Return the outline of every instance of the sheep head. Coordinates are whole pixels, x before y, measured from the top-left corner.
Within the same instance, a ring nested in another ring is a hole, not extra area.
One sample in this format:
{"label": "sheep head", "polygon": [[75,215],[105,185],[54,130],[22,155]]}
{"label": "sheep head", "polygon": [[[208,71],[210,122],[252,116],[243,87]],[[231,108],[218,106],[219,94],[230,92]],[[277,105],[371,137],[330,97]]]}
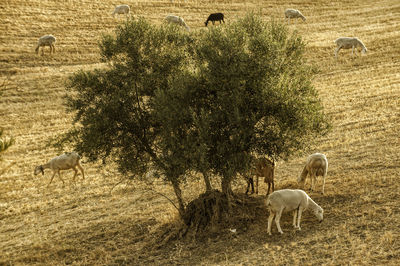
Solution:
{"label": "sheep head", "polygon": [[317,218],[319,222],[322,222],[323,220],[323,209],[320,207],[318,207],[318,208],[314,210],[314,214]]}
{"label": "sheep head", "polygon": [[44,176],[44,170],[42,165],[38,166],[37,166],[34,171],[34,175],[36,175],[40,173],[41,172]]}

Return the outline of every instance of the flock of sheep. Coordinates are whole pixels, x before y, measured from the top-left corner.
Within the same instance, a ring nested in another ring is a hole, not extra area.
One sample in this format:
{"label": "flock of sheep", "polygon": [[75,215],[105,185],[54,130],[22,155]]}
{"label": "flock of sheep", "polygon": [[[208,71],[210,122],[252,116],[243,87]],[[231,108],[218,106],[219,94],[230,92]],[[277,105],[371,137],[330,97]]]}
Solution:
{"label": "flock of sheep", "polygon": [[[268,234],[271,235],[271,227],[272,221],[275,216],[275,222],[279,232],[283,233],[280,226],[280,219],[283,212],[294,211],[293,226],[300,231],[300,223],[302,212],[307,209],[311,209],[320,222],[323,220],[323,209],[308,196],[303,190],[299,189],[293,190],[289,189],[285,189],[274,191],[274,174],[276,163],[272,160],[263,157],[255,160],[255,166],[250,173],[250,177],[247,177],[248,183],[246,193],[247,195],[251,183],[254,191],[253,176],[257,177],[256,186],[256,192],[258,195],[258,177],[265,177],[264,182],[268,183],[268,187],[267,196],[269,193],[271,183],[273,192],[269,195],[266,201],[266,205],[270,212],[268,223]],[[64,181],[61,177],[60,170],[74,169],[73,181],[75,182],[75,178],[78,172],[77,168],[81,171],[84,180],[84,171],[80,163],[80,156],[75,152],[69,153],[65,153],[52,159],[48,163],[41,165],[35,167],[34,174],[36,175],[40,173],[44,174],[44,169],[51,169],[53,173],[49,185],[51,184],[56,173],[64,185]],[[327,158],[324,154],[316,153],[309,156],[302,172],[298,179],[299,183],[303,189],[307,175],[311,181],[311,190],[315,190],[316,179],[318,175],[323,177],[322,195],[324,193],[325,179],[327,174],[328,164]]]}
{"label": "flock of sheep", "polygon": [[[323,221],[323,209],[308,196],[307,193],[300,189],[285,189],[274,191],[274,173],[276,165],[274,161],[266,158],[260,158],[255,161],[254,167],[246,178],[247,182],[246,195],[249,191],[250,185],[252,188],[252,193],[254,193],[254,185],[253,176],[256,176],[256,192],[258,195],[258,177],[264,177],[264,182],[268,183],[268,195],[272,184],[272,192],[267,198],[265,203],[270,212],[268,220],[268,234],[271,235],[271,230],[272,222],[274,218],[278,231],[282,234],[283,232],[280,226],[280,219],[283,212],[289,212],[293,211],[293,226],[300,231],[300,224],[302,212],[307,209],[311,209],[319,221]],[[84,179],[84,171],[79,162],[81,158],[76,152],[62,154],[52,159],[47,163],[36,167],[34,173],[36,175],[40,173],[44,174],[44,169],[51,169],[53,172],[49,185],[50,185],[56,173],[64,184],[60,174],[60,170],[73,169],[75,173],[73,178],[74,182],[79,168]],[[315,189],[316,180],[317,176],[323,176],[322,193],[324,195],[325,179],[327,174],[328,164],[327,158],[324,154],[316,153],[309,156],[303,170],[298,178],[298,182],[301,188],[304,188],[305,181],[308,175],[311,181],[311,192]],[[335,40],[337,47],[335,50],[335,58],[341,49],[348,49],[352,48],[352,56],[355,50],[360,46],[364,54],[368,50],[360,39],[353,37],[342,37]],[[40,47],[50,46],[50,53],[55,52],[55,46],[56,38],[51,35],[46,35],[39,38],[38,44],[35,50],[37,54]],[[291,19],[300,18],[304,21],[306,20],[305,16],[299,11],[294,9],[287,9],[284,13],[289,24]],[[184,27],[189,31],[190,29],[186,24],[183,18],[169,14],[165,19],[166,22],[176,24]],[[221,13],[214,13],[209,15],[205,23],[206,27],[210,21],[214,24],[217,21],[224,24],[224,15]],[[120,14],[129,15],[131,8],[127,5],[119,5],[115,7],[112,15]],[[42,54],[44,53],[42,48]]]}
{"label": "flock of sheep", "polygon": [[266,205],[269,210],[270,214],[268,221],[268,234],[271,235],[271,229],[272,221],[275,216],[275,222],[279,232],[283,233],[280,226],[280,220],[282,213],[293,211],[294,215],[293,220],[293,226],[300,231],[300,223],[302,212],[307,209],[311,209],[320,222],[323,220],[323,209],[309,197],[303,189],[305,184],[306,178],[309,177],[311,185],[311,191],[315,190],[317,176],[322,176],[322,194],[324,194],[325,181],[328,168],[328,161],[325,155],[320,153],[316,153],[309,156],[301,173],[297,181],[302,189],[298,189],[294,190],[290,189],[285,189],[274,191],[274,175],[276,164],[273,160],[264,157],[255,160],[253,169],[250,172],[250,176],[245,176],[247,183],[246,195],[248,193],[250,185],[252,186],[252,193],[254,193],[254,185],[253,176],[256,176],[256,194],[258,194],[258,177],[264,177],[264,182],[268,184],[267,196],[269,194],[271,183],[273,193],[270,194],[266,200]]}
{"label": "flock of sheep", "polygon": [[[337,57],[338,52],[342,49],[352,49],[352,56],[359,46],[362,50],[362,53],[366,53],[367,49],[361,40],[355,37],[341,37],[335,40],[337,47],[335,50],[335,57]],[[52,35],[45,35],[39,38],[37,46],[35,50],[37,54],[42,46],[42,56],[44,53],[44,47],[49,45],[50,49],[50,54],[55,52],[55,46],[56,38]],[[299,10],[293,9],[286,9],[284,13],[285,17],[290,25],[290,19],[300,18],[304,21],[306,21],[305,17]],[[183,18],[178,16],[172,15],[168,15],[165,19],[166,22],[176,24],[185,27],[188,32],[190,29],[185,22]],[[117,5],[111,15],[114,16],[117,14],[128,15],[130,14],[130,9],[129,5]],[[209,15],[209,16],[205,22],[205,26],[207,26],[210,20],[214,26],[215,21],[224,22],[224,15],[221,13],[214,13]]]}

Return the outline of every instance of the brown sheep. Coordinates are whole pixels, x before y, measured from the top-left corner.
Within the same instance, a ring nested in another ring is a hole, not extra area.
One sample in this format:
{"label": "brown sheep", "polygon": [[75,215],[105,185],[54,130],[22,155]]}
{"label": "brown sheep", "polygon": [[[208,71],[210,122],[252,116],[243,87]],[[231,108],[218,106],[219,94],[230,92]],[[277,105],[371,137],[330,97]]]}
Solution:
{"label": "brown sheep", "polygon": [[253,168],[250,173],[251,173],[251,176],[246,178],[248,184],[247,186],[246,193],[247,195],[249,190],[250,184],[252,187],[252,195],[254,192],[254,182],[253,177],[255,174],[256,178],[256,194],[258,194],[258,181],[259,177],[264,177],[264,182],[268,184],[268,189],[267,194],[268,196],[270,189],[272,183],[272,193],[274,190],[274,173],[276,164],[275,161],[264,157],[256,159],[255,164],[255,169]]}

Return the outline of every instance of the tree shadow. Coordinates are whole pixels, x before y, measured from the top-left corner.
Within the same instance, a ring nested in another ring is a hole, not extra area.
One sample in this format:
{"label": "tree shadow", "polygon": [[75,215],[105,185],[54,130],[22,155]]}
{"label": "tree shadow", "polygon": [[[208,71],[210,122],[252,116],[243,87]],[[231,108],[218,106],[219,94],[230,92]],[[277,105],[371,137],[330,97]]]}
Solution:
{"label": "tree shadow", "polygon": [[[306,210],[301,221],[302,231],[295,230],[292,225],[292,213],[285,213],[281,219],[281,224],[284,234],[280,235],[273,223],[272,236],[267,235],[267,221],[269,213],[265,205],[266,195],[254,196],[237,193],[235,197],[234,207],[229,218],[196,231],[192,230],[183,236],[182,232],[187,228],[178,216],[167,223],[162,224],[152,217],[138,217],[107,219],[96,217],[96,222],[90,224],[86,227],[58,235],[46,243],[34,247],[13,263],[44,263],[69,264],[73,263],[96,264],[142,265],[151,264],[195,264],[210,263],[210,258],[217,263],[225,259],[222,255],[228,251],[232,254],[242,254],[248,251],[263,248],[268,253],[270,248],[283,247],[308,239],[322,231],[327,231],[339,225],[346,217],[333,217],[334,213],[327,207],[325,219],[322,223],[318,223],[312,212]],[[331,206],[336,203],[335,209],[353,199],[351,195],[314,195],[315,200],[322,206]]]}

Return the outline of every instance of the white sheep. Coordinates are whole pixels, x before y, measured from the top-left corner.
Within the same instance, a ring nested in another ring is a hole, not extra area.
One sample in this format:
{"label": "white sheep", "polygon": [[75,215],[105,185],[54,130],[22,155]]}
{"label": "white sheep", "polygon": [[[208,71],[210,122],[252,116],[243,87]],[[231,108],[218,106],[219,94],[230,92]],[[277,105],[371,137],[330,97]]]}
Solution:
{"label": "white sheep", "polygon": [[286,9],[284,13],[285,14],[285,18],[288,19],[288,24],[290,24],[290,19],[293,18],[301,18],[304,22],[306,19],[300,11],[295,9]]}
{"label": "white sheep", "polygon": [[304,188],[305,181],[308,175],[309,177],[310,175],[311,183],[311,191],[313,191],[315,187],[316,183],[316,177],[319,176],[323,176],[322,194],[324,194],[325,180],[327,174],[328,168],[328,161],[325,155],[320,153],[316,153],[309,156],[303,169],[298,179],[299,184]]}
{"label": "white sheep", "polygon": [[[321,223],[323,219],[323,209],[316,203],[302,190],[298,189],[294,190],[290,189],[284,189],[273,192],[269,195],[266,201],[266,205],[270,212],[270,215],[268,219],[268,234],[271,235],[272,220],[273,220],[275,216],[275,222],[279,233],[284,234],[280,226],[280,219],[283,212],[287,212],[294,211],[293,215],[293,227],[301,231],[300,224],[302,212],[309,208],[313,211],[314,214]],[[296,216],[297,218],[297,225],[296,222]]]}
{"label": "white sheep", "polygon": [[56,38],[52,35],[45,35],[41,37],[40,37],[38,41],[38,44],[35,50],[36,54],[38,54],[40,46],[41,47],[43,47],[42,50],[42,56],[44,53],[44,46],[49,46],[50,48],[50,54],[55,52],[55,46]]}
{"label": "white sheep", "polygon": [[169,23],[178,24],[176,25],[184,26],[188,32],[190,29],[186,24],[183,18],[178,16],[172,15],[167,15],[165,19],[166,22]]}
{"label": "white sheep", "polygon": [[50,185],[56,173],[58,173],[58,175],[60,179],[63,183],[64,185],[64,180],[62,179],[60,174],[60,170],[64,170],[73,169],[75,173],[73,177],[74,183],[78,170],[77,172],[76,166],[80,169],[84,180],[84,171],[79,161],[80,160],[80,156],[75,152],[70,152],[72,153],[66,153],[59,156],[55,157],[52,159],[47,163],[43,165],[40,165],[35,168],[34,173],[36,175],[40,173],[44,174],[44,169],[51,169],[53,172],[50,183],[47,185]]}
{"label": "white sheep", "polygon": [[264,157],[255,160],[255,166],[256,167],[251,170],[251,177],[246,177],[247,181],[247,184],[246,195],[248,192],[251,184],[252,189],[252,193],[254,193],[254,184],[253,175],[257,176],[256,177],[256,194],[258,194],[258,185],[259,177],[264,177],[264,182],[268,184],[268,189],[267,194],[268,196],[270,189],[272,183],[272,193],[274,190],[274,175],[276,164],[274,160],[271,160]]}
{"label": "white sheep", "polygon": [[113,17],[115,17],[115,14],[124,14],[129,15],[130,11],[130,7],[127,5],[117,5],[114,10],[112,14]]}
{"label": "white sheep", "polygon": [[361,47],[362,51],[362,53],[366,53],[367,52],[367,48],[366,47],[363,43],[362,41],[355,37],[341,37],[335,40],[337,47],[335,50],[335,57],[337,57],[337,55],[340,49],[348,49],[352,48],[352,57],[354,53],[354,50],[357,51],[357,47]]}

